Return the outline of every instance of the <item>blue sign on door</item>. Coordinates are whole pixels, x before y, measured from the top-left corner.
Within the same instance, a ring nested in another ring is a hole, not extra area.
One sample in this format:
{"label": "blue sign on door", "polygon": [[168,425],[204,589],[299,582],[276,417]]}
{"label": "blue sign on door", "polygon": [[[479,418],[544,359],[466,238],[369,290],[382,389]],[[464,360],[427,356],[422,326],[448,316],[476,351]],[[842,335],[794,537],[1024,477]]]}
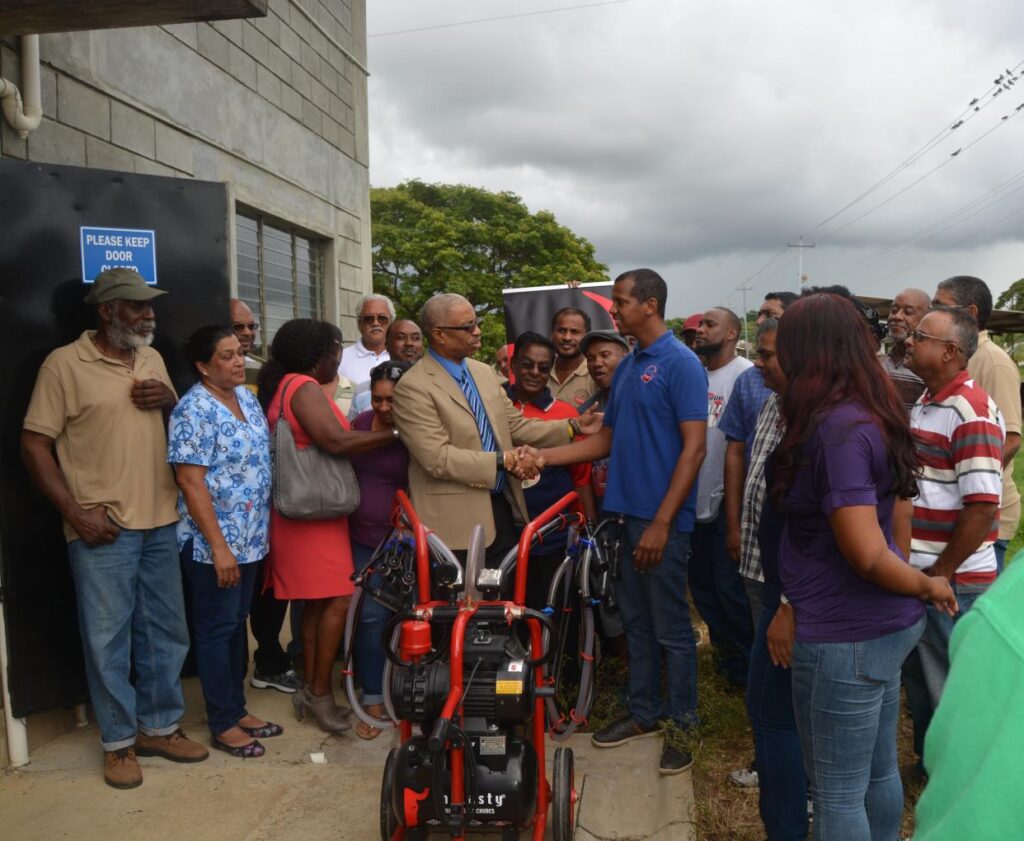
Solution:
{"label": "blue sign on door", "polygon": [[154,230],[89,227],[82,226],[80,230],[81,238],[82,278],[85,283],[92,283],[101,272],[111,268],[123,267],[135,270],[151,285],[157,284],[157,273]]}

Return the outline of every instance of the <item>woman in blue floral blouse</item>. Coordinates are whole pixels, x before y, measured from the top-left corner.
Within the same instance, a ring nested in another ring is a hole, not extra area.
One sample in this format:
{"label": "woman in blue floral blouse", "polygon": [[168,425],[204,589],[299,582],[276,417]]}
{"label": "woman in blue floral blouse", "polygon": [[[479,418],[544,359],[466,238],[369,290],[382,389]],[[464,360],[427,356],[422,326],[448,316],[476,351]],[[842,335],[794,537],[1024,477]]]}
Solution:
{"label": "woman in blue floral blouse", "polygon": [[247,713],[244,691],[246,619],[261,560],[267,555],[271,490],[269,431],[260,405],[244,385],[244,354],[230,327],[210,326],[198,329],[186,342],[186,355],[200,381],[185,394],[170,415],[168,455],[180,487],[178,541],[191,589],[197,666],[205,702],[212,746],[242,759],[262,756],[266,749],[257,739],[279,735],[283,728]]}

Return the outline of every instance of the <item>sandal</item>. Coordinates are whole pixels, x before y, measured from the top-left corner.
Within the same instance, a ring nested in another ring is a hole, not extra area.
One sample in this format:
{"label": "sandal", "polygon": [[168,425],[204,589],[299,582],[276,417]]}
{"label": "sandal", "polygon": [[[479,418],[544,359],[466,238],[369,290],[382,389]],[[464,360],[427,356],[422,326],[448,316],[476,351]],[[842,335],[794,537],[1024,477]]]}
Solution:
{"label": "sandal", "polygon": [[364,740],[372,740],[377,738],[383,732],[381,729],[369,724],[364,721],[360,720],[356,723],[355,732],[358,737]]}
{"label": "sandal", "polygon": [[223,742],[216,736],[211,736],[211,746],[216,749],[223,751],[237,758],[245,759],[248,758],[257,758],[263,756],[266,752],[265,748],[259,741],[255,740],[244,745],[235,747]]}
{"label": "sandal", "polygon": [[271,722],[267,722],[259,727],[249,727],[239,724],[238,727],[250,736],[257,739],[275,737],[283,734],[283,728],[279,725]]}

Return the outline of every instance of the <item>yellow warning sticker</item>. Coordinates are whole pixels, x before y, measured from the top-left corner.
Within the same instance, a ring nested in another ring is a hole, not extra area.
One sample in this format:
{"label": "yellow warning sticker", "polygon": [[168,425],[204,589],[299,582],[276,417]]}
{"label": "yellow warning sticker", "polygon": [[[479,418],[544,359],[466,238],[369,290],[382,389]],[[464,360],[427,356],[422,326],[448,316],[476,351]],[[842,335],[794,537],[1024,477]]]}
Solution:
{"label": "yellow warning sticker", "polygon": [[522,689],[523,685],[521,681],[517,680],[496,680],[495,692],[499,695],[518,695],[522,694]]}

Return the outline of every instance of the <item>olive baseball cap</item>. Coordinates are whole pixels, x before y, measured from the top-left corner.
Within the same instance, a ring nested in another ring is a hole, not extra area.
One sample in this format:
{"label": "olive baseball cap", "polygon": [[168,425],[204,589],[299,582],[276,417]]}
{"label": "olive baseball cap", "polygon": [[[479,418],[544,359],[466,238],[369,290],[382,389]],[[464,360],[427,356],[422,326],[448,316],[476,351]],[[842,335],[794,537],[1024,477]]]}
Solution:
{"label": "olive baseball cap", "polygon": [[580,342],[580,351],[585,354],[590,345],[595,342],[612,342],[620,345],[628,351],[631,349],[628,340],[619,332],[612,330],[596,330],[587,333]]}
{"label": "olive baseball cap", "polygon": [[136,271],[126,268],[112,268],[101,272],[96,278],[91,289],[83,301],[88,304],[97,304],[106,303],[116,300],[147,301],[166,294],[166,291],[147,284],[144,278]]}

